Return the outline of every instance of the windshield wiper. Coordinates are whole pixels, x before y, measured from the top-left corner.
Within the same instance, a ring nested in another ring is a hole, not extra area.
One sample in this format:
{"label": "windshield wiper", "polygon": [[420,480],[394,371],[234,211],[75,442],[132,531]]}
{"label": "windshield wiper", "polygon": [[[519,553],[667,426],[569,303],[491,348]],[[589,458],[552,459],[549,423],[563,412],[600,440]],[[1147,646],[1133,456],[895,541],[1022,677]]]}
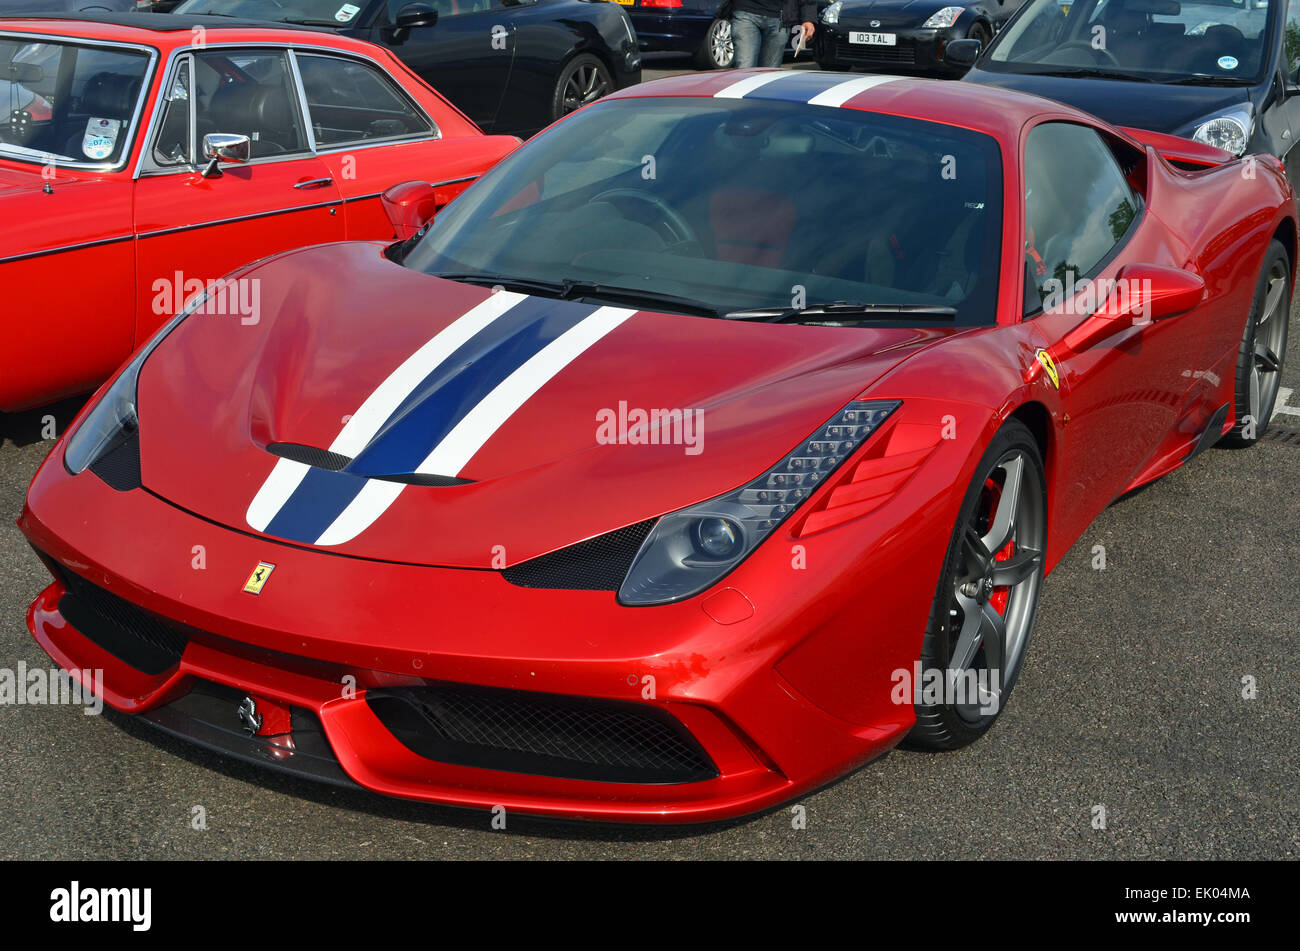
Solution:
{"label": "windshield wiper", "polygon": [[644,307],[688,314],[713,317],[719,316],[718,309],[693,299],[646,290],[602,284],[597,282],[572,280],[552,281],[478,273],[449,273],[433,275],[444,279],[485,286],[499,286],[507,290],[569,300],[593,298],[640,308]]}
{"label": "windshield wiper", "polygon": [[1072,78],[1098,78],[1137,82],[1154,82],[1152,78],[1130,73],[1118,72],[1095,67],[1077,67],[1052,70],[1035,70],[1027,74],[1042,76]]}
{"label": "windshield wiper", "polygon": [[848,321],[853,322],[880,319],[889,320],[908,319],[952,321],[958,312],[951,306],[920,305],[866,304],[848,301],[835,301],[810,305],[803,308],[776,308],[735,311],[722,315],[727,319],[776,323],[795,322],[808,317],[825,317],[835,321]]}
{"label": "windshield wiper", "polygon": [[312,26],[322,26],[336,28],[340,26],[339,22],[323,19],[301,18],[285,18],[278,21],[286,24]]}
{"label": "windshield wiper", "polygon": [[1242,86],[1252,84],[1252,80],[1241,77],[1232,77],[1216,76],[1205,74],[1194,74],[1196,75],[1161,81],[1166,85],[1193,85],[1216,86]]}

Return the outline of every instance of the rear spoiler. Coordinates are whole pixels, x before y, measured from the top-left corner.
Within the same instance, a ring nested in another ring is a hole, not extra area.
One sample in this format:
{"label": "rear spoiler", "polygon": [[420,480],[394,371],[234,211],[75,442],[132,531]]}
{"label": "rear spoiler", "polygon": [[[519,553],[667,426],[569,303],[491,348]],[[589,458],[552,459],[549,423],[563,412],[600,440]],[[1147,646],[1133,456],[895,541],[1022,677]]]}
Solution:
{"label": "rear spoiler", "polygon": [[1162,133],[1128,127],[1119,127],[1122,131],[1144,146],[1151,146],[1164,158],[1171,163],[1185,167],[1208,168],[1222,165],[1235,160],[1236,156],[1224,150],[1193,140]]}

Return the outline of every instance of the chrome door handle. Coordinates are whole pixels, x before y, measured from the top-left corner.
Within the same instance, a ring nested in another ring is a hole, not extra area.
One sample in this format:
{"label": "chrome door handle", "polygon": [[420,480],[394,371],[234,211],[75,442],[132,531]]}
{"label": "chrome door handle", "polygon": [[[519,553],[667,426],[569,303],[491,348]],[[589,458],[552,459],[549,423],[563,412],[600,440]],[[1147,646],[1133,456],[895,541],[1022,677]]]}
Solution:
{"label": "chrome door handle", "polygon": [[305,190],[314,189],[326,187],[332,185],[333,181],[332,177],[326,177],[317,179],[301,181],[293,185],[294,189]]}

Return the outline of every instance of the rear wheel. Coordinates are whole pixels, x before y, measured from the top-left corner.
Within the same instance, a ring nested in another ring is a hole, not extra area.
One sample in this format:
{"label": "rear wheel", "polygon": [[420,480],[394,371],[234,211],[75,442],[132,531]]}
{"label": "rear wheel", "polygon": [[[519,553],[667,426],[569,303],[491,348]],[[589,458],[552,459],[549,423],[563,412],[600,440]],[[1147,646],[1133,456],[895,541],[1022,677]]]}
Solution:
{"label": "rear wheel", "polygon": [[1012,419],[994,437],[964,498],[942,573],[921,653],[922,691],[915,707],[917,721],[906,740],[913,747],[946,751],[965,746],[987,731],[1005,705],[1021,668],[1034,622],[1043,578],[1047,520],[1045,478],[1037,444],[1027,427]]}
{"label": "rear wheel", "polygon": [[714,19],[706,34],[705,41],[697,52],[695,58],[696,65],[701,68],[710,69],[727,68],[731,66],[734,60],[734,46],[730,19]]}
{"label": "rear wheel", "polygon": [[1239,348],[1234,396],[1236,422],[1232,430],[1222,439],[1222,444],[1233,447],[1246,447],[1254,444],[1266,429],[1273,413],[1279,389],[1286,350],[1291,299],[1291,269],[1286,250],[1280,242],[1274,240],[1268,248]]}
{"label": "rear wheel", "polygon": [[558,119],[600,98],[614,90],[610,72],[600,60],[591,54],[580,54],[566,64],[558,79],[553,96],[552,117]]}

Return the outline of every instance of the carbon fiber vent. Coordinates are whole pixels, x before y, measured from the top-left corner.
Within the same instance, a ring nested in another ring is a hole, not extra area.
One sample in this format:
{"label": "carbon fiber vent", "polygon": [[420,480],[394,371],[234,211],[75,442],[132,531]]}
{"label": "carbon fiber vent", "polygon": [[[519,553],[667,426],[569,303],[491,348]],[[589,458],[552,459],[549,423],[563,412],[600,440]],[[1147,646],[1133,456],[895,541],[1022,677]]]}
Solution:
{"label": "carbon fiber vent", "polygon": [[678,720],[663,710],[636,703],[447,684],[420,688],[387,688],[367,691],[366,699],[372,710],[400,742],[419,756],[439,762],[535,775],[609,782],[656,784],[695,782],[715,777],[718,769]]}
{"label": "carbon fiber vent", "polygon": [[293,443],[277,442],[267,445],[267,451],[282,458],[309,466],[334,471],[340,471],[351,462],[353,458],[314,447]]}
{"label": "carbon fiber vent", "polygon": [[618,591],[638,551],[658,519],[652,519],[613,531],[505,569],[501,573],[509,583],[524,587],[569,590],[591,590]]}
{"label": "carbon fiber vent", "polygon": [[112,488],[118,491],[127,491],[141,487],[142,482],[139,441],[138,430],[129,435],[113,448],[98,459],[88,468]]}

